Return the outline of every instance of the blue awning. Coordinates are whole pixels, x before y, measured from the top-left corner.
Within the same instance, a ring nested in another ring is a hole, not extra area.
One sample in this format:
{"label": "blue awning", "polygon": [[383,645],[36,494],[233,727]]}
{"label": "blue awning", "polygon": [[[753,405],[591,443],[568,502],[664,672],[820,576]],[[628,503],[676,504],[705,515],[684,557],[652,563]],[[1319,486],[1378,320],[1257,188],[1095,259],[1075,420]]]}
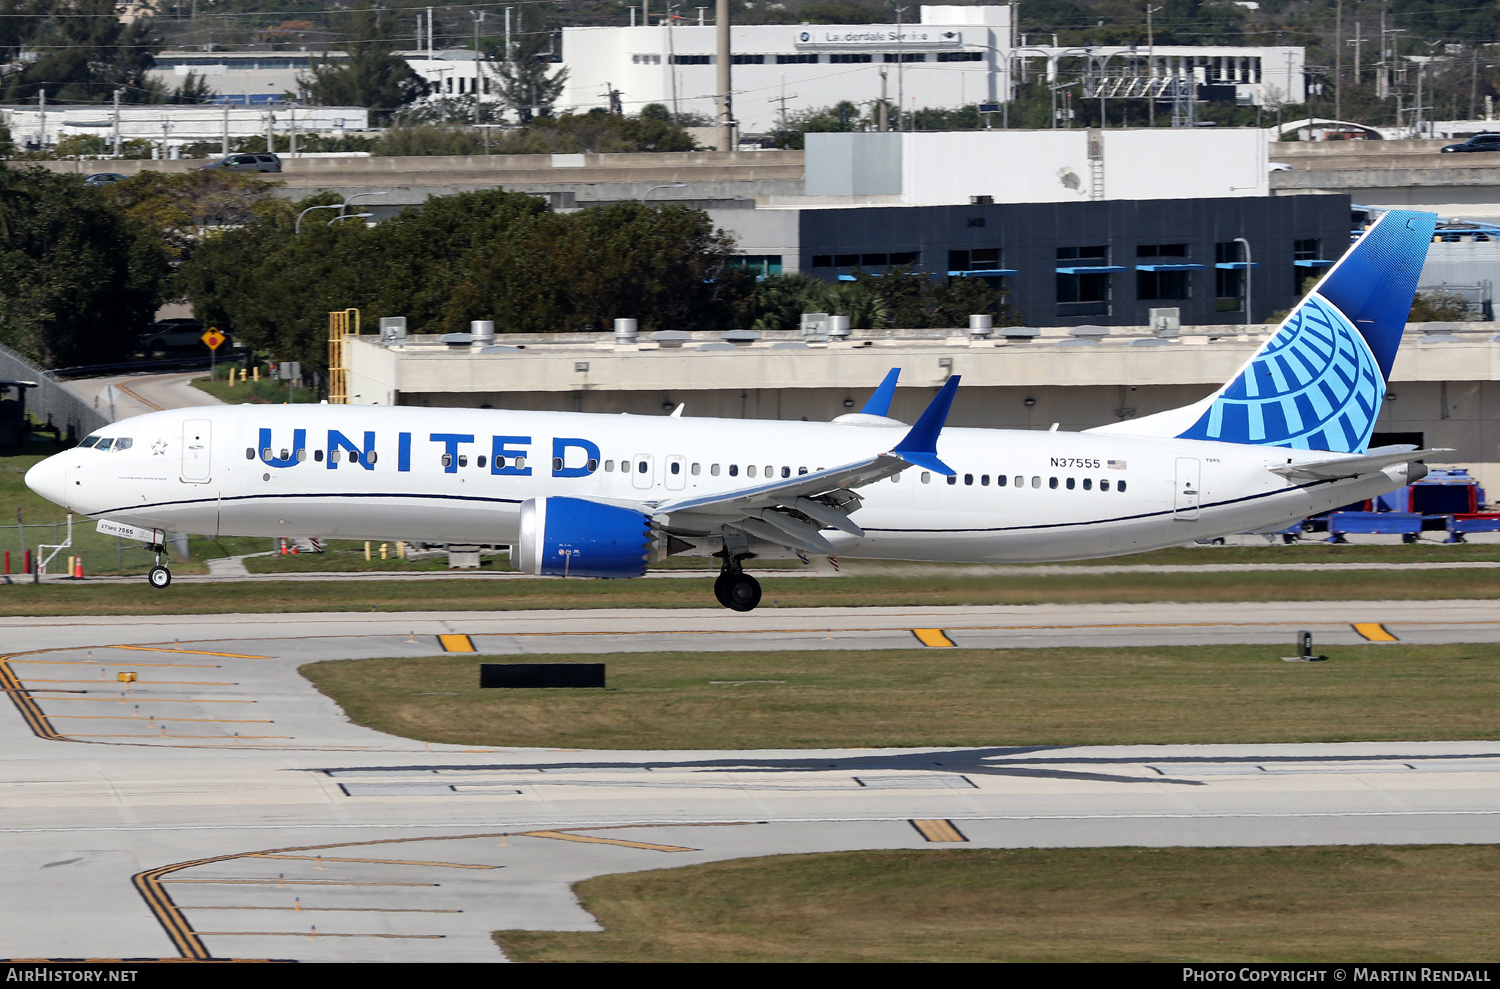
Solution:
{"label": "blue awning", "polygon": [[1312,268],[1315,267],[1323,267],[1330,266],[1335,263],[1333,260],[1321,259],[1298,259],[1293,261],[1295,266]]}
{"label": "blue awning", "polygon": [[1215,264],[1215,269],[1234,270],[1244,270],[1258,267],[1258,263],[1236,262],[1220,262]]}
{"label": "blue awning", "polygon": [[986,277],[1006,276],[1019,274],[1019,270],[1015,269],[979,269],[977,270],[957,270],[948,272],[949,277],[963,277],[967,276]]}
{"label": "blue awning", "polygon": [[1158,272],[1191,271],[1205,270],[1206,265],[1190,263],[1179,263],[1177,264],[1139,264],[1135,266],[1137,271]]}
{"label": "blue awning", "polygon": [[1057,274],[1077,274],[1088,273],[1099,274],[1122,273],[1130,270],[1124,266],[1112,265],[1097,265],[1095,266],[1059,266],[1056,270]]}

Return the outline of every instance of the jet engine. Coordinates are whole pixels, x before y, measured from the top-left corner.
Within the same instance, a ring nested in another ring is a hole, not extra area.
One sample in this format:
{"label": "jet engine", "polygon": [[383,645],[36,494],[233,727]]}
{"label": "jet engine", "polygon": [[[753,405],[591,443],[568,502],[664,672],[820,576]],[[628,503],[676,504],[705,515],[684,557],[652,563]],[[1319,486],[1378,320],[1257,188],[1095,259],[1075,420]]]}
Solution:
{"label": "jet engine", "polygon": [[520,534],[513,566],[529,574],[613,578],[639,577],[644,573],[656,539],[646,515],[635,510],[570,497],[546,497],[523,501],[520,510]]}

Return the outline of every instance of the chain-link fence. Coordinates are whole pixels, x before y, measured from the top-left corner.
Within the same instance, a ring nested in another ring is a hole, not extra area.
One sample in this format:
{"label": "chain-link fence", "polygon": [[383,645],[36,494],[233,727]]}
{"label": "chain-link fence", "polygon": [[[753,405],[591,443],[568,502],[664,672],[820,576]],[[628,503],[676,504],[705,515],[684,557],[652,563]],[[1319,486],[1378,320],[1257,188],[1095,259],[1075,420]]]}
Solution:
{"label": "chain-link fence", "polygon": [[[65,573],[67,557],[84,557],[85,572],[90,573],[143,569],[153,561],[153,555],[141,550],[141,544],[96,532],[93,520],[76,516],[73,521],[71,544],[57,551],[47,568],[49,573]],[[69,543],[68,526],[66,522],[0,526],[0,574],[19,575],[24,574],[28,551],[35,559],[40,547],[56,547]]]}
{"label": "chain-link fence", "polygon": [[35,381],[38,387],[26,391],[25,398],[28,410],[50,427],[55,427],[65,441],[72,443],[110,422],[107,413],[95,409],[87,402],[66,388],[49,373],[36,367],[8,348],[0,346],[0,379]]}

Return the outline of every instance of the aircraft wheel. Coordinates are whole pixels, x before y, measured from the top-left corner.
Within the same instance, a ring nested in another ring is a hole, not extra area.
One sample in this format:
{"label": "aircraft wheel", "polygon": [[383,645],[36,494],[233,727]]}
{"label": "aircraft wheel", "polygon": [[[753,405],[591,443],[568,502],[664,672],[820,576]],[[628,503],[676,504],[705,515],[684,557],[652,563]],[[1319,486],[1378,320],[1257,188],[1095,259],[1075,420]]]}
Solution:
{"label": "aircraft wheel", "polygon": [[738,612],[750,612],[760,603],[762,592],[760,585],[751,575],[741,573],[723,576],[724,590],[720,599],[725,606]]}
{"label": "aircraft wheel", "polygon": [[728,585],[732,580],[734,575],[727,572],[722,572],[716,580],[714,586],[714,594],[718,602],[726,608],[731,607],[727,592]]}
{"label": "aircraft wheel", "polygon": [[170,572],[166,567],[158,565],[149,570],[148,579],[152,587],[159,589],[163,589],[169,586],[171,582],[171,576]]}

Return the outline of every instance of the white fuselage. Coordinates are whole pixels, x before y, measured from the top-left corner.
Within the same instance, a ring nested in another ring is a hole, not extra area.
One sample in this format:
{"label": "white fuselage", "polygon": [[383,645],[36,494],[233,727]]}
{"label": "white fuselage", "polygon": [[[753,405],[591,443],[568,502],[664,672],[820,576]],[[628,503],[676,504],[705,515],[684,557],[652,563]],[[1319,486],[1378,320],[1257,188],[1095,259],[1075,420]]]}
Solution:
{"label": "white fuselage", "polygon": [[[364,406],[243,406],[157,412],[115,423],[94,435],[131,440],[126,449],[74,448],[39,465],[27,478],[40,493],[78,513],[147,528],[206,535],[286,536],[502,544],[516,541],[520,504],[528,499],[559,495],[650,508],[677,498],[733,491],[782,475],[834,467],[890,450],[906,432],[900,424],[821,423]],[[1270,472],[1268,467],[1329,458],[1325,452],[1119,435],[946,427],[937,454],[958,473],[954,481],[919,466],[857,490],[864,503],[852,516],[866,536],[823,530],[841,556],[940,561],[1046,561],[1117,555],[1240,532],[1271,529],[1405,484],[1404,464],[1358,480],[1296,484]],[[698,552],[712,552],[719,544],[682,532]],[[757,555],[788,555],[788,551],[756,543]],[[678,532],[669,513],[657,520],[667,531]]]}

